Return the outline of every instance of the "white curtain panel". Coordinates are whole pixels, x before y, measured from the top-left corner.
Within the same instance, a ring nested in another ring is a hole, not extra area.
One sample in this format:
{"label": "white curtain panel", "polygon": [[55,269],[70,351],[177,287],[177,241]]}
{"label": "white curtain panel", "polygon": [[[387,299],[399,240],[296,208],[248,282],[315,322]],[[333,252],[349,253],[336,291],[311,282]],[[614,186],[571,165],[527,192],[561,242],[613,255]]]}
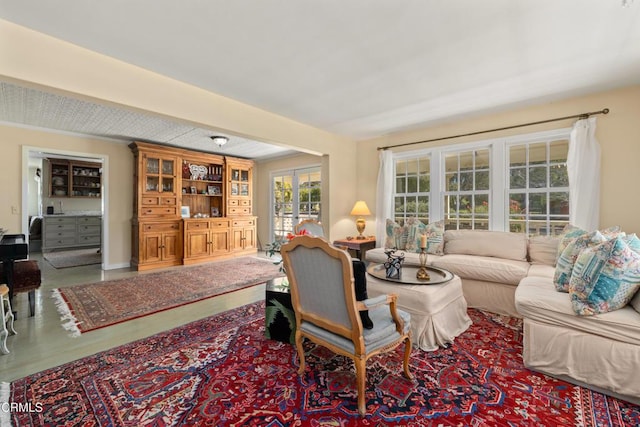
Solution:
{"label": "white curtain panel", "polygon": [[569,149],[567,163],[570,197],[570,223],[589,231],[598,230],[599,222],[600,170],[600,159],[601,151],[600,146],[595,137],[596,123],[596,118],[592,118],[577,120],[570,135]]}
{"label": "white curtain panel", "polygon": [[393,153],[389,150],[380,150],[379,159],[379,170],[377,182],[376,217],[376,247],[383,247],[386,236],[386,218],[393,218],[393,201],[391,196],[393,193]]}

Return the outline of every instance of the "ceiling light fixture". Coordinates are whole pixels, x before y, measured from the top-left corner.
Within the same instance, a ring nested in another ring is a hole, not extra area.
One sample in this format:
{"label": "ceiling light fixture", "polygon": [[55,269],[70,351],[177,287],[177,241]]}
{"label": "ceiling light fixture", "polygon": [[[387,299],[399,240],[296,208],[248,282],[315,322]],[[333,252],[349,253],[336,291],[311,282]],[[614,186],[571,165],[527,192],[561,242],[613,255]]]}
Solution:
{"label": "ceiling light fixture", "polygon": [[212,136],[210,137],[214,143],[220,147],[224,146],[229,140],[229,138],[225,136]]}

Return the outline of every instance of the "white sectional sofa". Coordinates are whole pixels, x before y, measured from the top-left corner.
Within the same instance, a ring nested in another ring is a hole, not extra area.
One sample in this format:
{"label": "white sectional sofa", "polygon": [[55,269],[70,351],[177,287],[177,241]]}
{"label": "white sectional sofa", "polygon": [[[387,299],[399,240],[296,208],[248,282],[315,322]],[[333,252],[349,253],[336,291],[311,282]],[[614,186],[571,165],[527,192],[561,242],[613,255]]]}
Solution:
{"label": "white sectional sofa", "polygon": [[[525,234],[474,230],[457,230],[444,232],[442,255],[428,255],[428,264],[449,270],[461,277],[464,297],[470,307],[522,318],[524,327],[523,348],[523,361],[527,367],[640,405],[640,292],[625,308],[593,316],[578,316],[572,308],[569,294],[556,291],[553,281],[559,238],[535,236],[529,239]],[[386,262],[385,248],[377,248],[366,252],[367,262]],[[419,265],[418,253],[398,250],[404,253],[406,265]]]}

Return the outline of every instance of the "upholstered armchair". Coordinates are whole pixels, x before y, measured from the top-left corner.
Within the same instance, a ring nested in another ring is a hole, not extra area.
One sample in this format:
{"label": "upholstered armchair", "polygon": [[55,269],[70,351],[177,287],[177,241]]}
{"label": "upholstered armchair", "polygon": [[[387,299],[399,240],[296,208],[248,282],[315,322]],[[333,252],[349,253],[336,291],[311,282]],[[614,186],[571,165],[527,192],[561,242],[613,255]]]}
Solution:
{"label": "upholstered armchair", "polygon": [[[351,257],[346,251],[336,248],[322,238],[307,236],[299,236],[282,246],[281,251],[290,285],[292,302],[296,318],[295,342],[300,364],[298,374],[302,375],[305,370],[305,356],[302,343],[305,338],[334,352],[351,358],[355,365],[358,399],[358,410],[361,415],[366,414],[365,399],[366,361],[373,356],[392,350],[404,342],[405,346],[404,351],[403,372],[405,377],[411,379],[408,365],[411,349],[410,324],[410,315],[396,308],[396,295],[384,295],[362,301],[356,301]],[[368,310],[373,324],[373,329],[364,329],[358,312]]]}

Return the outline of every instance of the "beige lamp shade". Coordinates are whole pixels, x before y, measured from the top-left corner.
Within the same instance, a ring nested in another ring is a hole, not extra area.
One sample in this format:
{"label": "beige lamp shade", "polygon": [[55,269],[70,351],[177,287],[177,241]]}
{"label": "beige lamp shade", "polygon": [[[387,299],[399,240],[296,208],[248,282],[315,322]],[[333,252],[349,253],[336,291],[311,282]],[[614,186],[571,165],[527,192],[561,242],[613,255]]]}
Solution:
{"label": "beige lamp shade", "polygon": [[367,239],[363,234],[366,224],[365,220],[360,217],[371,215],[371,213],[368,207],[364,201],[357,201],[351,211],[350,215],[354,216],[358,216],[358,219],[356,220],[356,224],[359,235],[355,238],[358,240]]}

